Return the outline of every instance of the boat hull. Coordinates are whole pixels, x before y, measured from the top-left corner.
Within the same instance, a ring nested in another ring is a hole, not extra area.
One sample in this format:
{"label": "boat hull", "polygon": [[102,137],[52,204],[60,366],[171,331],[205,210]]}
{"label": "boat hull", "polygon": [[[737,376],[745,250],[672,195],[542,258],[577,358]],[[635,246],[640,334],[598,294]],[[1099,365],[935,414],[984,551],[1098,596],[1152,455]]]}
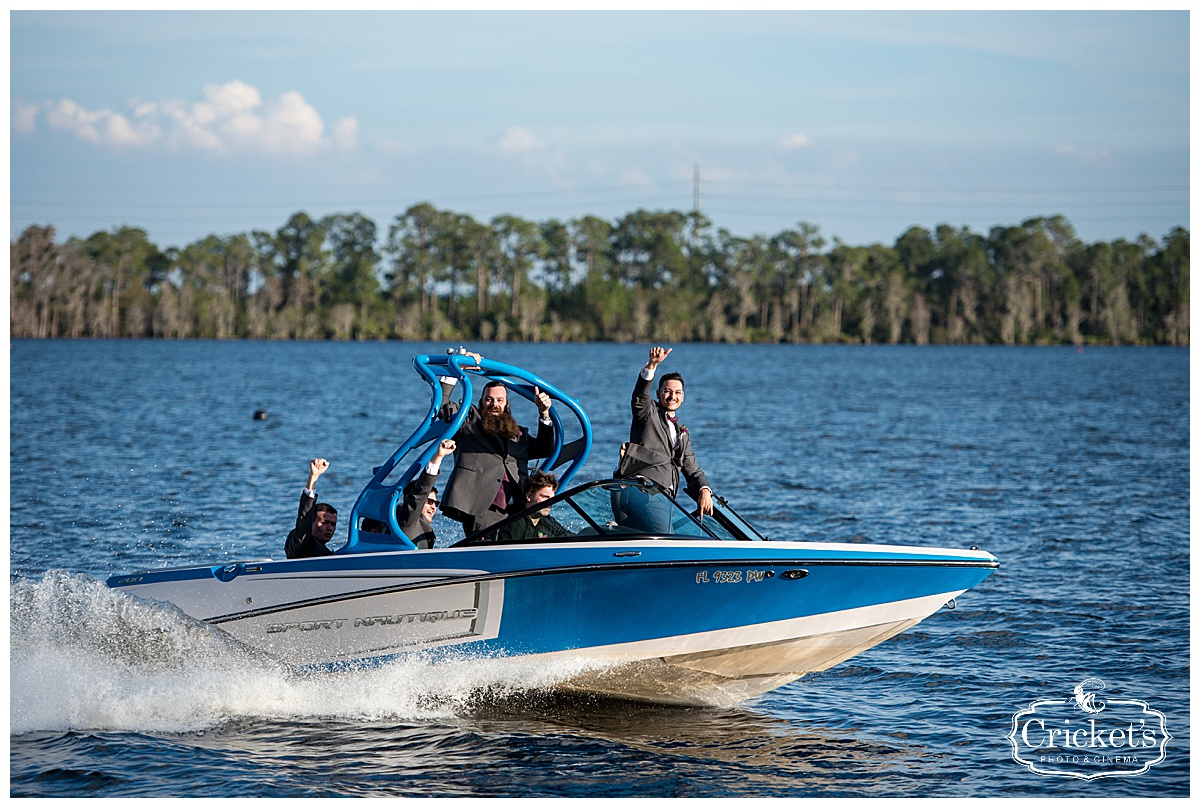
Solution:
{"label": "boat hull", "polygon": [[581,672],[560,684],[562,689],[661,703],[730,704],[760,694],[810,672],[826,669],[914,625],[985,578],[996,568],[995,558],[984,552],[816,543],[647,540],[624,542],[588,542],[377,553],[148,572],[111,578],[109,584],[135,596],[173,603],[190,616],[219,627],[243,643],[300,668],[319,668],[380,663],[416,651],[433,656],[572,658],[582,663]]}
{"label": "boat hull", "polygon": [[844,629],[834,628],[831,623],[856,624],[858,617],[851,615],[830,615],[807,626],[779,627],[785,639],[730,646],[730,638],[710,640],[710,650],[681,654],[668,653],[647,657],[649,647],[589,651],[589,658],[607,658],[610,664],[563,681],[559,689],[659,704],[730,706],[778,688],[812,672],[825,670],[911,627],[942,606],[941,596],[932,603],[897,604],[898,609],[911,608],[916,617]]}

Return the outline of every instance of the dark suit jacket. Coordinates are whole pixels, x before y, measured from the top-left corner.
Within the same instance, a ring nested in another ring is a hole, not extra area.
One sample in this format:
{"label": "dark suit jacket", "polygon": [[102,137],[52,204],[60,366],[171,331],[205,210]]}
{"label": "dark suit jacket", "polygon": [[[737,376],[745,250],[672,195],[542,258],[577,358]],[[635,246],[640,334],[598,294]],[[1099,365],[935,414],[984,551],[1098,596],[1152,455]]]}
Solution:
{"label": "dark suit jacket", "polygon": [[[540,423],[536,436],[531,438],[527,430],[522,426],[520,436],[510,442],[482,432],[482,417],[477,407],[472,405],[462,426],[453,437],[457,446],[455,453],[455,467],[448,481],[442,503],[443,513],[452,518],[459,518],[459,514],[479,517],[487,512],[502,484],[506,470],[510,480],[521,486],[528,475],[528,460],[547,457],[553,451],[555,434],[553,424],[547,426]],[[443,420],[450,420],[458,410],[459,402],[447,402],[442,411]]]}
{"label": "dark suit jacket", "polygon": [[708,485],[704,472],[699,467],[690,444],[690,436],[682,424],[678,424],[679,440],[672,446],[664,412],[652,394],[653,379],[645,380],[639,373],[632,397],[631,406],[633,417],[630,430],[630,443],[618,468],[617,477],[642,476],[664,486],[674,497],[678,491],[681,473],[687,483],[687,493],[695,499],[699,497],[700,489]]}
{"label": "dark suit jacket", "polygon": [[423,506],[437,479],[437,475],[432,475],[423,470],[406,488],[404,500],[397,509],[397,520],[406,536],[414,542],[419,549],[431,549],[434,544],[435,536],[430,522],[423,517]]}
{"label": "dark suit jacket", "polygon": [[529,541],[539,538],[556,537],[572,535],[568,529],[551,516],[548,515],[540,518],[536,527],[528,516],[516,520],[507,524],[500,529],[500,540]]}
{"label": "dark suit jacket", "polygon": [[315,518],[315,511],[316,499],[302,492],[300,500],[297,519],[295,528],[289,533],[285,543],[285,554],[288,559],[314,557],[330,555],[334,552],[325,544],[315,539],[312,535],[312,525]]}

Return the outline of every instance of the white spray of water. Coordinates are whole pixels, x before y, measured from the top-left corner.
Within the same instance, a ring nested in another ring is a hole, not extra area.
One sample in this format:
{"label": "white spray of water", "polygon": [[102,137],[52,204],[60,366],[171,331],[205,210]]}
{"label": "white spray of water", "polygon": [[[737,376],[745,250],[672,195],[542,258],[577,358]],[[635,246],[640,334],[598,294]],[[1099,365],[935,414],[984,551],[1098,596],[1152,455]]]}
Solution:
{"label": "white spray of water", "polygon": [[492,659],[466,658],[435,663],[416,657],[370,669],[302,675],[237,643],[222,632],[191,619],[171,605],[134,599],[89,577],[53,571],[40,580],[14,583],[10,597],[10,733],[73,729],[178,732],[206,729],[238,717],[286,719],[320,717],[355,720],[432,719],[460,714],[482,695],[503,696],[551,687],[587,670],[596,670],[598,663],[582,660]]}

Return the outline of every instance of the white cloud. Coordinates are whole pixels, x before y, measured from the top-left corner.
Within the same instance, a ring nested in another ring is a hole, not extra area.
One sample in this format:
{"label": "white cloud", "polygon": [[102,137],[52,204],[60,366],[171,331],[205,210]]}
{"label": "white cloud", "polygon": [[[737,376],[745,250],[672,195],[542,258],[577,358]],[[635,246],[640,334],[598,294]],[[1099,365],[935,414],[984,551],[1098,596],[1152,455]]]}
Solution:
{"label": "white cloud", "polygon": [[783,138],[779,142],[779,146],[785,150],[789,150],[810,147],[812,143],[811,139],[806,134],[800,133],[796,133]]}
{"label": "white cloud", "polygon": [[70,99],[64,99],[47,107],[47,121],[52,128],[73,131],[80,139],[90,142],[100,142],[101,136],[95,125],[100,121],[111,116],[111,112],[106,110],[98,112],[88,111]]}
{"label": "white cloud", "polygon": [[68,131],[86,142],[122,147],[161,147],[180,150],[197,150],[220,154],[229,153],[300,156],[313,154],[332,145],[345,150],[356,147],[358,121],[351,116],[335,122],[331,138],[326,136],[326,126],[319,112],[295,90],[265,103],[258,89],[238,79],[222,84],[205,85],[198,100],[169,99],[159,102],[133,102],[127,115],[107,109],[88,110],[69,98],[39,106],[18,102],[11,122],[15,132],[36,133],[38,112],[43,109],[48,127]]}
{"label": "white cloud", "polygon": [[101,131],[102,136],[109,142],[118,145],[139,146],[152,144],[161,138],[162,130],[158,125],[149,121],[139,121],[133,124],[122,115],[116,114],[107,118]]}
{"label": "white cloud", "polygon": [[537,138],[532,131],[522,127],[514,126],[507,130],[499,139],[498,145],[502,153],[518,155],[528,154],[545,149],[546,144]]}
{"label": "white cloud", "polygon": [[307,154],[317,151],[323,144],[324,124],[318,112],[305,101],[300,93],[294,91],[283,94],[278,101],[267,104],[260,121],[252,119],[250,115],[238,115],[231,119],[227,131],[250,134],[247,146],[256,143],[265,144],[269,151],[282,153]]}
{"label": "white cloud", "polygon": [[352,150],[357,144],[357,139],[358,125],[356,119],[352,117],[339,119],[333,126],[333,141],[338,148],[344,150]]}
{"label": "white cloud", "polygon": [[203,88],[204,101],[192,105],[193,116],[199,124],[208,125],[252,111],[262,105],[262,99],[257,89],[237,79],[224,85],[209,84]]}
{"label": "white cloud", "polygon": [[[530,130],[520,126],[512,126],[492,142],[503,158],[514,160],[525,172],[542,177],[559,187],[565,187],[571,184],[562,177],[562,172],[567,162],[563,151],[554,149]],[[468,149],[474,149],[470,144],[466,144]]]}
{"label": "white cloud", "polygon": [[19,100],[15,102],[15,108],[12,114],[12,126],[15,131],[28,134],[36,131],[36,122],[38,110],[38,106]]}

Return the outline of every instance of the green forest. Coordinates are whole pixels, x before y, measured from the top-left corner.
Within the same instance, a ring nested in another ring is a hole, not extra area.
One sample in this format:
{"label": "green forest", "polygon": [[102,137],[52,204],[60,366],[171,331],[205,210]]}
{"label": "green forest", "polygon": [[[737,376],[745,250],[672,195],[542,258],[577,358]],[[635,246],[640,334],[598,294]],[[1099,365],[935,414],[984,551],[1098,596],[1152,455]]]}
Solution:
{"label": "green forest", "polygon": [[279,229],[205,238],[184,247],[159,248],[142,229],[126,226],[59,243],[53,226],[29,226],[10,246],[10,322],[12,338],[91,338],[580,341],[973,344],[1189,344],[1189,231],[1176,227],[1163,237],[1084,244],[1062,216],[1041,217],[981,234],[944,224],[932,230],[913,226],[888,245],[855,246],[822,237],[817,226],[804,222],[774,235],[739,236],[717,228],[700,212],[637,210],[614,222],[592,216],[536,222],[505,214],[486,222],[422,202],[397,216],[382,235],[373,221],[357,212],[315,219],[298,211]]}

